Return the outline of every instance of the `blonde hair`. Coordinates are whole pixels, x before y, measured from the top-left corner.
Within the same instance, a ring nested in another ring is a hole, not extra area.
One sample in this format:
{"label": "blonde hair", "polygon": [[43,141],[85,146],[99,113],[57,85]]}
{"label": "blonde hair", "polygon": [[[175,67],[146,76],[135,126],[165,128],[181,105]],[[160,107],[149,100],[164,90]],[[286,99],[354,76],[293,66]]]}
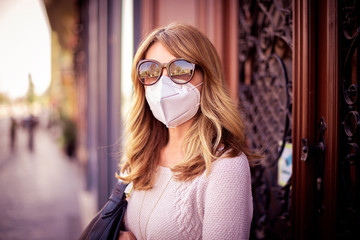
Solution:
{"label": "blonde hair", "polygon": [[144,87],[137,77],[136,65],[138,61],[144,59],[147,51],[155,42],[160,42],[173,56],[183,58],[194,63],[203,70],[203,83],[201,93],[201,105],[193,125],[186,134],[183,144],[184,158],[182,162],[174,166],[172,170],[178,180],[187,181],[192,179],[206,171],[209,173],[211,169],[211,163],[226,153],[227,157],[236,157],[242,153],[246,154],[249,160],[255,159],[257,155],[250,152],[246,144],[243,121],[235,104],[229,96],[226,89],[221,61],[214,47],[207,37],[198,30],[190,25],[173,23],[165,27],[154,30],[140,45],[134,58],[132,69],[132,79],[134,86],[133,104],[127,117],[125,151],[122,163],[122,172],[127,174],[119,178],[127,182],[133,182],[135,189],[149,189],[153,186],[156,170],[159,163],[161,150],[168,142],[168,131],[164,124],[154,118],[145,97]]}

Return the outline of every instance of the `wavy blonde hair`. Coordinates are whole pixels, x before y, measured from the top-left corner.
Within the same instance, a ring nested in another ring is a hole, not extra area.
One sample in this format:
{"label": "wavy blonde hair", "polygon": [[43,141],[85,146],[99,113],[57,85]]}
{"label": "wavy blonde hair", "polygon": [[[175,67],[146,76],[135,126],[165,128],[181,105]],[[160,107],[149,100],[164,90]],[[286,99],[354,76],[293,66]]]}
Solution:
{"label": "wavy blonde hair", "polygon": [[163,28],[156,29],[142,41],[134,58],[132,69],[132,79],[134,86],[133,103],[126,122],[126,140],[125,151],[122,162],[122,172],[127,174],[119,178],[126,182],[133,182],[135,189],[144,190],[149,189],[153,186],[156,172],[160,159],[161,149],[169,142],[168,129],[160,122],[154,118],[145,97],[144,87],[138,79],[136,68],[137,62],[145,58],[147,51],[155,42],[159,42],[173,55],[194,63],[203,70],[203,83],[201,93],[201,105],[193,125],[186,134],[182,147],[184,154],[184,158],[182,162],[174,166],[172,170],[178,180],[188,181],[201,174],[206,170],[208,174],[211,169],[211,163],[226,153],[229,158],[245,153],[250,161],[258,157],[250,152],[246,144],[243,121],[235,104],[229,96],[225,84],[221,61],[214,47],[207,37],[198,30],[190,25],[173,23]]}

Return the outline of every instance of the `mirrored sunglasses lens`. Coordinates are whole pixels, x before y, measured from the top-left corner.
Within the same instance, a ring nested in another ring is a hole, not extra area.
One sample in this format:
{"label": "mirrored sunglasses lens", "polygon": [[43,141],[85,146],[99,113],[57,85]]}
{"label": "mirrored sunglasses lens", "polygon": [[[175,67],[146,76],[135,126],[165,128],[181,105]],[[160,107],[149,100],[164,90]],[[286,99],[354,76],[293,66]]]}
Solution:
{"label": "mirrored sunglasses lens", "polygon": [[158,64],[154,62],[148,61],[149,62],[144,62],[139,65],[138,70],[138,75],[142,83],[147,84],[151,84],[157,81],[158,78],[161,73],[161,68]]}
{"label": "mirrored sunglasses lens", "polygon": [[172,62],[169,67],[169,74],[173,81],[182,84],[180,83],[185,83],[192,79],[191,78],[193,74],[194,68],[194,64],[191,63],[185,60],[178,60],[173,62]]}

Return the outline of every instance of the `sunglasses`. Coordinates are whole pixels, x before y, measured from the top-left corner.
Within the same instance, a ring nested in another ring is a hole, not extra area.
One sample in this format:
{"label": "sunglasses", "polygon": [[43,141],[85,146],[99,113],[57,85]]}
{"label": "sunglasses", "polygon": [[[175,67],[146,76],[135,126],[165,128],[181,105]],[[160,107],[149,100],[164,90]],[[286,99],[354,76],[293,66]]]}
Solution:
{"label": "sunglasses", "polygon": [[161,63],[155,60],[147,59],[139,61],[137,65],[137,74],[140,81],[142,83],[145,85],[152,85],[156,83],[160,78],[162,76],[162,72],[163,68],[166,68],[169,77],[174,83],[179,84],[185,84],[192,80],[195,70],[195,64],[181,58],[176,58],[167,63]]}

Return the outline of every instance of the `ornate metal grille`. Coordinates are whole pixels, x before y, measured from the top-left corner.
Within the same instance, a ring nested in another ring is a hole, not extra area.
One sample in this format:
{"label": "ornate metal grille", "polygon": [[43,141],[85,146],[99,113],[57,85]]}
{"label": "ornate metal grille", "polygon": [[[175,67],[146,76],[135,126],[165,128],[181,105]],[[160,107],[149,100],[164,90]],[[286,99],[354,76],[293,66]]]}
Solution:
{"label": "ornate metal grille", "polygon": [[341,107],[341,116],[342,124],[340,134],[339,189],[338,214],[338,225],[337,238],[342,239],[360,239],[360,166],[359,168],[360,152],[359,148],[360,142],[360,116],[359,112],[360,108],[359,94],[360,72],[360,16],[359,18],[360,6],[359,1],[355,0],[344,0],[340,2],[340,13],[339,32],[340,43],[339,47],[340,61],[340,84],[342,100]]}
{"label": "ornate metal grille", "polygon": [[288,239],[290,227],[289,211],[290,207],[290,179],[285,186],[278,185],[278,161],[286,145],[291,147],[292,111],[292,81],[291,77],[292,63],[292,0],[239,0],[239,55],[240,77],[240,103],[246,117],[247,125],[247,133],[251,146],[257,149],[263,149],[265,158],[262,164],[253,168],[254,210],[254,214],[251,239]]}

